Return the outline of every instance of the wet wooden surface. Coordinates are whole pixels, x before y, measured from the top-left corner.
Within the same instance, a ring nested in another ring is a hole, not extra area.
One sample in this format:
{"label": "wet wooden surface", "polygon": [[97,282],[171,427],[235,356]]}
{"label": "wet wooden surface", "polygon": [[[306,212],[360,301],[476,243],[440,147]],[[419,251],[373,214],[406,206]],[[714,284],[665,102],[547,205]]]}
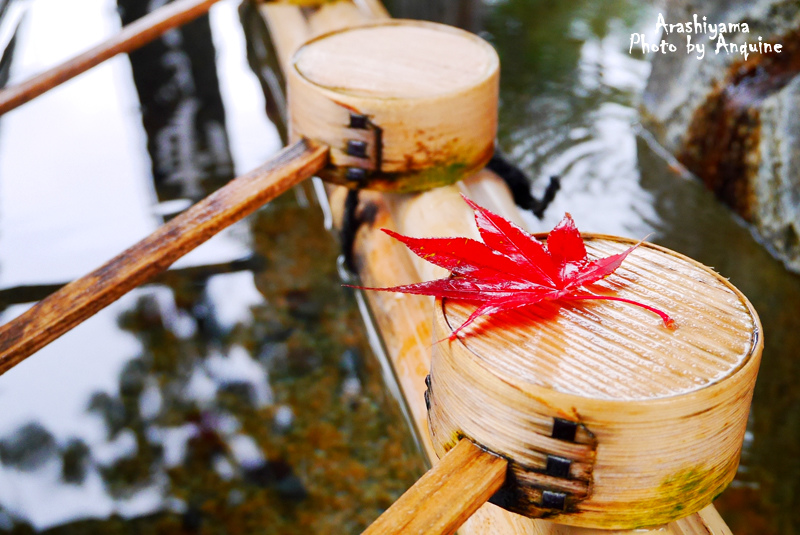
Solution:
{"label": "wet wooden surface", "polygon": [[477,447],[467,439],[463,439],[453,448],[430,470],[409,489],[363,533],[367,535],[417,534],[422,535],[452,534],[481,506],[496,492],[505,480],[507,462],[503,459]]}
{"label": "wet wooden surface", "polygon": [[[429,396],[433,441],[439,455],[452,446],[455,436],[467,436],[480,445],[509,459],[515,487],[503,504],[512,510],[531,517],[545,516],[559,523],[618,529],[661,525],[705,508],[733,479],[736,473],[763,344],[757,314],[744,296],[722,277],[691,259],[646,242],[633,251],[613,274],[587,287],[586,293],[633,300],[667,312],[679,325],[674,329],[666,328],[658,315],[629,303],[605,300],[549,301],[478,319],[455,340],[446,340],[475,310],[475,305],[451,300],[437,301],[434,338],[443,341],[434,345]],[[619,255],[636,242],[605,236],[585,237],[590,259]],[[542,489],[565,494],[565,510],[542,507]],[[574,439],[556,436],[556,418],[575,423]],[[550,463],[557,459],[564,471],[550,472]]]}
{"label": "wet wooden surface", "polygon": [[[692,393],[725,380],[752,358],[760,336],[760,327],[755,311],[743,295],[718,274],[687,258],[650,244],[643,244],[632,252],[613,274],[589,286],[584,293],[629,299],[663,310],[676,321],[677,329],[666,329],[658,316],[632,304],[603,300],[547,301],[509,313],[480,318],[461,335],[465,346],[479,355],[493,355],[500,346],[504,348],[503,358],[494,361],[504,372],[544,388],[595,399],[650,400]],[[590,259],[606,257],[623,252],[635,242],[611,237],[588,237],[585,242]],[[474,309],[471,305],[448,300],[446,316],[450,327],[455,328],[465,321]]]}
{"label": "wet wooden surface", "polygon": [[[425,191],[434,187],[453,183],[485,166],[493,153],[496,134],[499,84],[499,60],[495,51],[487,42],[470,33],[444,25],[422,21],[388,21],[381,24],[363,25],[313,39],[296,50],[286,77],[288,98],[291,103],[290,132],[295,140],[299,135],[331,146],[331,165],[322,172],[320,178],[354,188],[365,187],[391,192]],[[354,144],[360,144],[363,154],[351,150]],[[350,123],[354,115],[361,122]]]}

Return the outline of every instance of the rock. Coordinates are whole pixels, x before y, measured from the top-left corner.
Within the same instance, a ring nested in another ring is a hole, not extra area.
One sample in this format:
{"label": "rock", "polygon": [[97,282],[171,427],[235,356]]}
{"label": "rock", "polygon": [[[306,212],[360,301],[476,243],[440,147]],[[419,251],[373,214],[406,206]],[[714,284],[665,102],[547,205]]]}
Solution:
{"label": "rock", "polygon": [[274,488],[282,499],[291,502],[299,502],[305,500],[308,496],[308,492],[300,479],[294,472],[293,468],[286,460],[279,458],[269,460],[243,469],[245,480],[260,487]]}
{"label": "rock", "polygon": [[191,505],[182,516],[182,527],[184,532],[189,533],[199,533],[203,524],[203,513],[200,507]]}
{"label": "rock", "polygon": [[91,453],[89,447],[80,439],[74,438],[69,440],[66,446],[62,452],[62,478],[65,482],[70,484],[79,485],[83,483],[87,472],[88,466],[91,460]]}
{"label": "rock", "polygon": [[692,15],[706,16],[708,23],[747,23],[749,31],[722,34],[726,42],[735,44],[764,42],[783,45],[780,53],[750,53],[746,59],[739,53],[714,52],[716,43],[704,35],[691,34],[693,43],[706,43],[705,56],[701,59],[686,53],[687,34],[674,32],[661,37],[679,47],[676,53],[655,54],[642,105],[642,121],[661,144],[743,218],[753,225],[769,249],[793,271],[800,274],[800,172],[800,54],[800,5],[795,1],[781,0],[731,1],[668,0],[664,19],[667,24],[694,20]]}
{"label": "rock", "polygon": [[23,471],[31,471],[39,468],[57,454],[57,445],[55,439],[44,427],[37,423],[27,423],[9,437],[0,440],[0,460],[4,465],[14,467]]}

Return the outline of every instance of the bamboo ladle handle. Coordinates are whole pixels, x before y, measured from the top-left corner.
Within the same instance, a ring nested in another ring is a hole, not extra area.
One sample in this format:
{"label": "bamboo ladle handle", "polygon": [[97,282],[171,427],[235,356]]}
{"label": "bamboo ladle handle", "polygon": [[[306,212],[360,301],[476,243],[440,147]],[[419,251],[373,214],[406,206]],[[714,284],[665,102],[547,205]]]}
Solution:
{"label": "bamboo ladle handle", "polygon": [[208,11],[211,6],[219,0],[178,0],[160,8],[122,28],[120,32],[104,42],[68,60],[57,66],[20,83],[0,91],[0,116],[5,113],[37,97],[49,90],[120,53],[132,51],[152,41],[169,30],[191,21]]}
{"label": "bamboo ladle handle", "polygon": [[428,535],[449,534],[454,532],[503,485],[506,477],[507,461],[503,458],[483,450],[465,438],[446,454],[369,527],[361,535],[423,534]]}
{"label": "bamboo ladle handle", "polygon": [[264,165],[236,179],[159,228],[152,234],[89,274],[68,284],[0,328],[0,375],[22,360],[125,294],[167,268],[179,258],[228,226],[253,212],[262,205],[321,169],[328,161],[329,147],[302,140],[283,150]]}

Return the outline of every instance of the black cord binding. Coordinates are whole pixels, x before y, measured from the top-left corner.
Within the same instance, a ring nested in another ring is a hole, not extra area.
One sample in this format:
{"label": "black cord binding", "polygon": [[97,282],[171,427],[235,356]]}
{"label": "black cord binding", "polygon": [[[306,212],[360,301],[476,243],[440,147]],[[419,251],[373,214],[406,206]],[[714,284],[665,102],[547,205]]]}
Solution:
{"label": "black cord binding", "polygon": [[345,200],[343,217],[340,238],[341,247],[344,258],[345,266],[353,273],[357,273],[353,256],[353,250],[356,234],[362,222],[357,216],[356,212],[359,204],[359,190],[355,189],[350,189]]}
{"label": "black cord binding", "polygon": [[496,151],[487,165],[489,169],[501,177],[511,190],[514,201],[520,207],[531,211],[537,218],[542,219],[546,209],[553,200],[560,187],[560,177],[555,175],[550,177],[550,181],[541,200],[535,198],[531,193],[529,179],[521,169],[512,163],[499,151]]}

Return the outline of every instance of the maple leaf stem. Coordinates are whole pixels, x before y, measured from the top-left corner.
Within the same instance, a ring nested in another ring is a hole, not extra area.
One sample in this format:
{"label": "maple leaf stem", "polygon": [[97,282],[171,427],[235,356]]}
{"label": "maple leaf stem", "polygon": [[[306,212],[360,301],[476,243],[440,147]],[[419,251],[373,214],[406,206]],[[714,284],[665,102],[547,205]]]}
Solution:
{"label": "maple leaf stem", "polygon": [[574,294],[560,297],[561,300],[607,300],[623,302],[643,308],[659,316],[662,320],[666,328],[671,329],[677,328],[677,322],[664,312],[651,306],[629,299],[619,297],[588,294]]}

